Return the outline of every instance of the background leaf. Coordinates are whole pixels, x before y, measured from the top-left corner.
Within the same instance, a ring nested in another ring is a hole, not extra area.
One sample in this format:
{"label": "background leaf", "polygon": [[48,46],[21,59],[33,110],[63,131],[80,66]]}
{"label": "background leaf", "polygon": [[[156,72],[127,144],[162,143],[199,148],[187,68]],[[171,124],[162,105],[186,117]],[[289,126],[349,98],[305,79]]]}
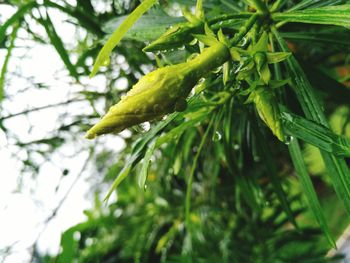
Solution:
{"label": "background leaf", "polygon": [[350,28],[350,5],[340,5],[338,6],[329,6],[320,8],[308,9],[297,11],[273,14],[272,17],[275,21],[290,22],[306,23],[317,24],[322,24],[342,26]]}

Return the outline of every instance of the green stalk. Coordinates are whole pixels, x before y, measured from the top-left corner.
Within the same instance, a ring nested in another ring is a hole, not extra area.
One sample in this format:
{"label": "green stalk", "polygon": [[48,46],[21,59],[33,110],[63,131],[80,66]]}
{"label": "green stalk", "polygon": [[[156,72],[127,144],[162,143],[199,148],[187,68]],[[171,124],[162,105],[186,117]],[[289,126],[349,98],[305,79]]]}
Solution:
{"label": "green stalk", "polygon": [[266,14],[270,12],[269,11],[265,3],[261,0],[249,0],[249,2],[252,6],[256,8],[258,12]]}
{"label": "green stalk", "polygon": [[14,43],[17,35],[17,32],[20,26],[20,23],[18,23],[14,25],[13,28],[11,35],[11,41],[7,51],[7,54],[5,58],[4,63],[1,69],[0,78],[0,101],[2,101],[4,97],[4,93],[5,79],[8,65],[11,55],[12,51],[14,47]]}
{"label": "green stalk", "polygon": [[235,14],[227,14],[215,17],[207,21],[208,25],[211,25],[216,23],[222,21],[233,19],[242,19],[251,17],[252,13],[248,12],[241,12],[243,13]]}
{"label": "green stalk", "polygon": [[238,44],[241,40],[250,30],[257,21],[258,19],[261,15],[259,14],[255,14],[251,16],[246,22],[239,30],[235,35],[231,41],[230,42],[230,46],[234,46]]}
{"label": "green stalk", "polygon": [[191,197],[193,180],[195,171],[201,151],[207,138],[213,122],[212,119],[209,124],[209,125],[206,130],[199,145],[198,150],[194,158],[190,173],[188,180],[186,192],[185,205],[185,218],[186,226],[189,227],[190,225],[190,217],[191,201]]}

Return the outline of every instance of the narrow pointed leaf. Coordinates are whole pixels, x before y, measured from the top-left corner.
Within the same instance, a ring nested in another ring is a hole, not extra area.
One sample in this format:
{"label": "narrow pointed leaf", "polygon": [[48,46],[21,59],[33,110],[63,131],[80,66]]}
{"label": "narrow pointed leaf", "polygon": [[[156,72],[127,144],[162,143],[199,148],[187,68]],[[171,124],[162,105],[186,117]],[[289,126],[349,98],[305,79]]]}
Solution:
{"label": "narrow pointed leaf", "polygon": [[167,119],[161,122],[160,122],[154,127],[145,135],[143,136],[141,140],[136,143],[135,144],[133,148],[133,150],[134,150],[132,154],[129,158],[123,169],[120,171],[109,190],[105,198],[104,197],[104,201],[108,201],[109,198],[113,192],[118,186],[129,174],[133,168],[144,155],[145,153],[145,148],[148,144],[154,137],[157,133],[158,133],[172,121],[172,120],[180,113],[176,112],[167,117]]}
{"label": "narrow pointed leaf", "polygon": [[1,25],[0,26],[0,43],[5,39],[6,35],[6,31],[8,27],[9,27],[16,22],[20,21],[24,15],[25,14],[31,10],[33,8],[37,6],[37,3],[35,2],[29,2],[28,4],[24,5],[17,10],[12,16]]}
{"label": "narrow pointed leaf", "polygon": [[13,30],[11,34],[11,41],[9,46],[7,50],[7,54],[5,58],[4,62],[1,69],[0,76],[0,102],[3,100],[4,96],[4,92],[5,80],[8,64],[14,47],[14,43],[17,35],[17,32],[20,26],[19,22],[17,25],[14,25]]}
{"label": "narrow pointed leaf", "polygon": [[155,149],[156,144],[154,141],[149,147],[146,152],[145,157],[144,156],[142,167],[138,178],[138,182],[139,186],[141,189],[145,189],[146,179],[147,181],[148,171],[149,165],[151,161],[151,158]]}
{"label": "narrow pointed leaf", "polygon": [[329,46],[329,45],[334,46],[339,46],[339,48],[343,48],[345,47],[349,49],[350,47],[350,34],[349,30],[343,29],[345,30],[332,32],[322,31],[319,30],[316,32],[303,31],[299,32],[293,32],[281,33],[282,36],[287,39],[290,40],[301,42],[301,41],[306,43],[307,42],[313,45],[318,44],[316,45],[321,45],[321,44]]}
{"label": "narrow pointed leaf", "polygon": [[298,226],[293,215],[293,212],[290,206],[287,195],[284,190],[281,183],[281,179],[278,176],[275,164],[270,151],[263,134],[262,134],[258,128],[259,127],[254,127],[255,131],[255,133],[259,135],[257,142],[259,146],[261,156],[264,156],[264,159],[266,163],[267,170],[269,171],[270,179],[277,197],[282,207],[288,218],[291,223],[298,228]]}
{"label": "narrow pointed leaf", "polygon": [[198,149],[193,161],[189,176],[188,177],[186,193],[185,202],[185,219],[187,227],[191,226],[190,225],[190,220],[191,200],[192,186],[195,172],[200,155],[203,147],[205,143],[212,126],[212,121],[211,121],[206,130],[204,134],[198,147]]}
{"label": "narrow pointed leaf", "polygon": [[140,17],[151,7],[158,1],[156,0],[145,0],[124,20],[118,28],[111,36],[103,47],[98,55],[92,70],[90,77],[93,77],[99,70],[100,66],[108,64],[110,54],[114,48],[120,41],[127,32]]}
{"label": "narrow pointed leaf", "polygon": [[326,127],[291,113],[283,112],[282,116],[284,127],[287,133],[315,146],[328,152],[334,154],[338,156],[349,157],[350,155],[350,140],[336,134]]}
{"label": "narrow pointed leaf", "polygon": [[[292,87],[307,118],[319,124],[329,127],[329,125],[323,112],[320,104],[315,95],[312,87],[304,72],[297,61],[294,56],[290,56],[287,60],[287,68],[294,83]],[[342,200],[347,211],[350,215],[350,176],[349,169],[346,164],[345,160],[325,151],[321,150],[321,154],[322,156],[332,181],[336,192],[340,199]],[[286,43],[275,28],[271,29],[280,47],[283,52],[289,52],[289,50]]]}
{"label": "narrow pointed leaf", "polygon": [[75,66],[71,63],[69,55],[66,49],[65,48],[63,43],[61,39],[58,35],[52,22],[48,14],[46,12],[46,19],[40,19],[39,22],[43,25],[52,45],[53,45],[60,57],[63,63],[64,63],[68,70],[71,76],[72,76],[76,79],[80,78],[79,77],[77,72]]}
{"label": "narrow pointed leaf", "polygon": [[280,62],[284,60],[292,54],[289,52],[268,52],[266,53],[267,61],[270,65],[271,64]]}
{"label": "narrow pointed leaf", "polygon": [[[156,39],[166,32],[169,27],[175,24],[182,23],[185,21],[183,18],[177,17],[172,17],[162,12],[153,13],[143,15],[130,29],[123,37],[125,39],[130,39],[140,41],[152,41]],[[114,18],[106,23],[103,27],[103,30],[109,34],[111,34],[114,32],[115,28],[119,28],[122,22],[125,20],[126,16],[122,16],[120,17]]]}
{"label": "narrow pointed leaf", "polygon": [[320,204],[316,193],[311,180],[309,176],[304,162],[302,158],[302,153],[299,146],[297,139],[293,139],[288,146],[291,157],[295,168],[300,180],[301,186],[302,186],[310,207],[320,227],[324,233],[329,243],[334,247],[337,247],[332,237]]}
{"label": "narrow pointed leaf", "polygon": [[350,5],[340,5],[336,6],[330,6],[318,8],[309,9],[298,11],[279,13],[272,15],[273,20],[277,21],[290,22],[308,23],[315,24],[321,24],[342,26],[350,28]]}
{"label": "narrow pointed leaf", "polygon": [[304,9],[309,8],[313,8],[327,6],[342,4],[346,1],[342,0],[303,0],[298,3],[299,4],[293,5],[289,10],[288,8],[288,12]]}

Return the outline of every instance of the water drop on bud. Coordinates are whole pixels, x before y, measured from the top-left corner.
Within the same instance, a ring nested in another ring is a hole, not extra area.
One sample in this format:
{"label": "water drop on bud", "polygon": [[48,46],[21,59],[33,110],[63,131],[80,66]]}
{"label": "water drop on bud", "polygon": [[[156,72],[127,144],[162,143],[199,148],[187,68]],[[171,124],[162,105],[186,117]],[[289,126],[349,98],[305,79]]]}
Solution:
{"label": "water drop on bud", "polygon": [[220,141],[222,137],[221,132],[220,134],[217,130],[213,136],[212,140],[215,141]]}
{"label": "water drop on bud", "polygon": [[288,145],[292,142],[294,138],[292,136],[288,135],[287,134],[284,138],[284,142],[287,146]]}

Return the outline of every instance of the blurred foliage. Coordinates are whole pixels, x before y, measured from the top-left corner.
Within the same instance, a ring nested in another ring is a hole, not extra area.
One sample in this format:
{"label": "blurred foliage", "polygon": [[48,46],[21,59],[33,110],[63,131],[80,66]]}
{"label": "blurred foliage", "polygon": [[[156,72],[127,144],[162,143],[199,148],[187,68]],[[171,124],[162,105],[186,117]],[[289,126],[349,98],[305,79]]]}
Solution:
{"label": "blurred foliage", "polygon": [[[346,164],[349,160],[349,77],[350,49],[349,20],[349,1],[286,0],[268,1],[236,1],[216,0],[204,1],[203,8],[210,28],[217,34],[220,30],[229,39],[234,40],[255,9],[264,11],[265,2],[275,12],[260,27],[256,24],[246,38],[235,43],[239,47],[232,52],[234,58],[223,67],[209,72],[199,81],[189,99],[187,109],[132,128],[118,136],[126,143],[122,150],[110,149],[106,137],[99,138],[95,143],[82,142],[83,133],[93,124],[143,76],[155,68],[180,63],[199,53],[204,46],[193,38],[194,26],[180,16],[180,6],[194,9],[196,2],[191,0],[161,1],[140,18],[111,53],[110,65],[97,74],[107,80],[103,91],[89,86],[74,91],[74,97],[58,104],[28,108],[18,113],[7,111],[5,102],[11,98],[7,89],[8,64],[16,49],[16,39],[22,30],[35,43],[52,46],[64,64],[71,83],[83,84],[99,51],[110,35],[138,5],[140,1],[88,0],[66,1],[4,1],[0,4],[15,7],[14,14],[0,25],[0,48],[7,51],[0,75],[0,126],[13,146],[27,153],[22,160],[23,170],[38,174],[42,160],[48,160],[65,145],[74,145],[78,151],[93,151],[94,170],[91,177],[104,180],[90,187],[94,196],[94,207],[85,212],[87,219],[62,233],[60,252],[56,255],[42,255],[36,250],[33,259],[39,262],[260,262],[328,262],[333,260],[326,256],[334,237],[340,235],[349,220],[343,215],[341,219],[333,214],[345,215],[341,202],[350,212],[349,172]],[[60,117],[59,127],[46,136],[29,141],[22,141],[15,132],[7,128],[7,121],[22,115],[27,116],[37,111],[67,106],[82,101],[90,113],[67,112]],[[273,52],[292,52],[291,57],[283,56],[284,63],[260,66],[251,53],[267,51],[253,48],[265,30],[269,33],[266,46]],[[153,54],[141,52],[151,42],[179,23],[184,25],[172,48],[163,47]],[[62,40],[52,17],[53,10],[65,16],[67,22],[75,26],[78,33],[73,45]],[[272,82],[269,96],[250,89],[256,79],[263,79],[265,84]],[[112,197],[106,206],[101,200],[116,177],[115,186],[124,180],[117,188],[110,191]],[[270,124],[281,121],[287,137],[277,139],[273,134],[278,126]],[[280,110],[283,112],[281,119],[260,117]],[[34,83],[29,89],[47,89],[46,84]],[[329,199],[341,211],[336,211],[327,205]],[[247,95],[252,94],[259,97],[247,103]],[[73,176],[63,166],[62,176]],[[274,24],[279,28],[263,28]],[[339,197],[333,195],[332,184]],[[33,23],[42,30],[33,30]],[[271,93],[277,100],[269,100]],[[325,212],[324,216],[318,197]]]}

